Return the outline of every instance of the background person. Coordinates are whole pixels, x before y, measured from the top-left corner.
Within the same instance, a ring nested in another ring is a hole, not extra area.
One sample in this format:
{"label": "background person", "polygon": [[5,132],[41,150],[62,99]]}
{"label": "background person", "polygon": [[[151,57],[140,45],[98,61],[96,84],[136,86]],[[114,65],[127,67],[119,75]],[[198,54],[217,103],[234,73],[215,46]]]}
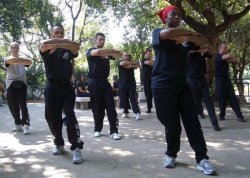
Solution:
{"label": "background person", "polygon": [[227,105],[228,100],[230,104],[230,105],[237,117],[239,122],[246,122],[242,114],[239,103],[236,97],[234,89],[231,81],[229,77],[229,64],[231,63],[235,63],[238,61],[237,60],[233,55],[229,53],[229,49],[225,43],[222,43],[218,45],[218,52],[215,57],[215,82],[216,92],[218,99],[219,104],[220,114],[219,113],[220,120],[225,120],[225,112]]}
{"label": "background person", "polygon": [[146,99],[147,105],[147,109],[146,113],[151,113],[152,105],[152,101],[153,95],[152,97],[151,81],[152,73],[154,62],[154,60],[152,58],[152,49],[148,48],[145,52],[144,58],[141,60],[142,72],[142,78],[144,87],[144,91]]}
{"label": "background person", "polygon": [[89,68],[88,77],[88,89],[90,93],[91,106],[93,114],[94,120],[94,137],[101,137],[101,132],[103,128],[103,122],[105,114],[105,110],[106,110],[110,127],[110,137],[115,140],[120,140],[121,138],[118,132],[118,128],[119,122],[117,118],[117,113],[115,108],[114,97],[112,87],[108,80],[109,75],[110,71],[110,62],[109,60],[115,57],[120,57],[121,53],[117,50],[111,49],[107,49],[103,48],[105,43],[105,35],[102,33],[96,33],[95,38],[95,46],[87,50],[86,54]]}
{"label": "background person", "polygon": [[[22,131],[24,135],[30,134],[29,125],[30,127],[30,119],[26,101],[27,97],[27,80],[25,67],[28,67],[31,63],[27,65],[21,64],[18,61],[13,63],[9,61],[11,60],[6,59],[5,61],[5,65],[7,69],[6,87],[7,89],[7,100],[10,112],[14,118],[15,122],[15,126],[13,130],[13,132],[17,132]],[[11,56],[8,58],[18,58],[19,56],[19,45],[17,42],[13,42],[10,46],[10,48]],[[21,112],[21,117],[20,114],[20,110]]]}

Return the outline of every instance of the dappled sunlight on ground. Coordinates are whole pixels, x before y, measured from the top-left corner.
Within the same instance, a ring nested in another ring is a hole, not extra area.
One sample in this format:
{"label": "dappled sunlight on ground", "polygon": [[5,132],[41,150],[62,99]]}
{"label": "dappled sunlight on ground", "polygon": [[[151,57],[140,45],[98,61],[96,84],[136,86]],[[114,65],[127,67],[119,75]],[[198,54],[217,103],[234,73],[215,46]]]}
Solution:
{"label": "dappled sunlight on ground", "polygon": [[[156,177],[173,178],[192,177],[203,178],[207,177],[196,170],[195,154],[190,146],[184,129],[182,130],[181,139],[181,148],[176,160],[177,164],[175,169],[165,169],[163,166],[164,154],[167,147],[165,140],[164,128],[160,123],[156,117],[155,110],[149,114],[145,114],[146,106],[144,102],[141,107],[142,115],[142,120],[136,121],[131,112],[129,118],[121,118],[122,113],[122,109],[117,108],[119,123],[119,133],[123,139],[119,140],[114,140],[110,138],[109,123],[105,116],[101,137],[94,137],[94,124],[93,115],[91,110],[75,110],[76,115],[80,126],[81,138],[85,143],[82,152],[84,162],[80,165],[72,165],[72,156],[65,126],[63,126],[63,137],[65,141],[66,152],[62,155],[56,156],[52,156],[53,141],[53,137],[50,132],[44,116],[44,103],[28,103],[31,120],[31,135],[26,135],[12,132],[13,124],[13,119],[6,106],[0,108],[1,125],[0,126],[0,177],[7,178],[50,178],[55,177],[72,178],[74,177],[83,178],[118,178],[138,177],[149,178]],[[218,177],[225,178],[233,178],[238,177],[249,178],[250,163],[250,112],[249,105],[242,107],[244,115],[248,122],[244,123],[238,122],[235,115],[230,108],[227,108],[225,121],[218,121],[223,131],[215,132],[212,128],[211,123],[208,118],[200,120],[203,132],[207,145],[209,158],[215,166],[218,172]],[[216,111],[218,115],[218,107]]]}

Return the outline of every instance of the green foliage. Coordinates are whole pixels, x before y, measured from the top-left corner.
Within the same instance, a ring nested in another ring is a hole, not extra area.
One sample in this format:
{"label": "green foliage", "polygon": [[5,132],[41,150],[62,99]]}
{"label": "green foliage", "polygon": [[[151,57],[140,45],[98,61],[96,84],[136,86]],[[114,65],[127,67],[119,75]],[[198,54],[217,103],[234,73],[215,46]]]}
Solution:
{"label": "green foliage", "polygon": [[[6,0],[2,0],[0,3],[0,30],[2,34],[6,35],[10,34],[11,37],[12,35],[12,41],[17,41],[20,39],[22,32],[23,29],[30,29],[37,25],[39,27],[37,28],[47,27],[49,23],[51,25],[54,21],[60,22],[62,18],[57,18],[52,14],[56,12],[56,7],[54,7],[50,4],[48,0],[31,0],[33,1],[27,0],[11,0],[13,1]],[[36,18],[39,17],[38,19]]]}

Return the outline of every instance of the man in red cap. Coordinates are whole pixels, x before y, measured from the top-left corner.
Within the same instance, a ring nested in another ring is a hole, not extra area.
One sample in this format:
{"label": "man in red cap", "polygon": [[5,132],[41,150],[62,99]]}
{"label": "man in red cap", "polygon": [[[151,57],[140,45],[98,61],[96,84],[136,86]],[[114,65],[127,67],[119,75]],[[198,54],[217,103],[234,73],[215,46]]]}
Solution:
{"label": "man in red cap", "polygon": [[[152,76],[152,87],[157,117],[165,127],[165,132],[167,145],[166,156],[164,162],[164,166],[167,168],[175,168],[175,160],[180,149],[181,120],[185,129],[190,145],[194,151],[198,170],[203,172],[207,175],[215,175],[215,170],[211,163],[208,160],[206,144],[198,117],[195,111],[195,106],[191,91],[186,80],[186,69],[187,61],[186,61],[189,50],[196,50],[203,46],[204,46],[203,38],[200,34],[183,29],[178,29],[181,19],[179,9],[174,6],[169,6],[160,11],[158,15],[166,26],[166,29],[154,29],[152,44],[155,54],[155,61]],[[193,42],[198,42],[196,44],[188,42],[184,45],[181,43],[189,39],[189,35]],[[191,36],[197,36],[194,38]]]}

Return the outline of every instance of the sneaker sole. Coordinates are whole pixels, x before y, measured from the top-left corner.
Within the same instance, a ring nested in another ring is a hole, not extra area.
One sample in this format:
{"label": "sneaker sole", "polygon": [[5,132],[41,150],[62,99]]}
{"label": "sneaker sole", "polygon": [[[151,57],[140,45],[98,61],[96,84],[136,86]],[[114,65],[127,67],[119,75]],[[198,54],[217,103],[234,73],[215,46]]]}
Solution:
{"label": "sneaker sole", "polygon": [[197,170],[204,173],[204,174],[209,175],[216,175],[216,172],[214,171],[210,172],[209,170],[209,172],[205,171],[202,167],[198,166],[197,165]]}
{"label": "sneaker sole", "polygon": [[169,168],[170,169],[175,168],[175,166],[168,165],[164,165],[165,168]]}
{"label": "sneaker sole", "polygon": [[73,164],[79,164],[83,163],[83,159],[79,160],[73,160]]}

